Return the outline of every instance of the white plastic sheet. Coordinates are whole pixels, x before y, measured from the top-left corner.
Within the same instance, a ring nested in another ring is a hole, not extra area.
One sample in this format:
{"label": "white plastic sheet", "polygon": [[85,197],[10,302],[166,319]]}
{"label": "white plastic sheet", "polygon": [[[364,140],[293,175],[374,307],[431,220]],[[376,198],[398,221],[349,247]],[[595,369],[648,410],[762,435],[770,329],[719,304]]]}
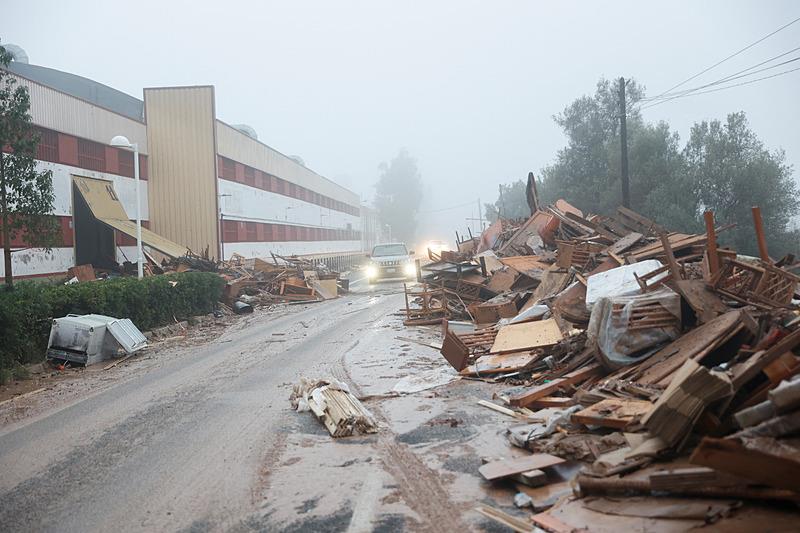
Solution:
{"label": "white plastic sheet", "polygon": [[[655,259],[651,259],[629,265],[623,265],[610,270],[592,275],[587,278],[586,303],[587,309],[591,310],[595,303],[601,298],[609,298],[639,294],[641,290],[635,278],[634,273],[640,277],[656,270],[663,266],[661,262]],[[651,283],[669,274],[665,272],[650,280]]]}

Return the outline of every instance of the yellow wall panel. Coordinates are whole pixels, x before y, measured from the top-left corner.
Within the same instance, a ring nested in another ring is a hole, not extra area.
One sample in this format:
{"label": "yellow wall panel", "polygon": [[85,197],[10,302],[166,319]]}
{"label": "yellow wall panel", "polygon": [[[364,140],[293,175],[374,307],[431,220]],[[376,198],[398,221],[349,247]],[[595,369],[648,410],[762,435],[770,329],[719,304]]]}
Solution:
{"label": "yellow wall panel", "polygon": [[151,229],[156,233],[190,248],[194,253],[201,254],[207,249],[213,258],[218,256],[218,235],[214,90],[211,86],[191,87],[149,88],[144,90],[145,116],[147,125],[149,156],[149,201]]}

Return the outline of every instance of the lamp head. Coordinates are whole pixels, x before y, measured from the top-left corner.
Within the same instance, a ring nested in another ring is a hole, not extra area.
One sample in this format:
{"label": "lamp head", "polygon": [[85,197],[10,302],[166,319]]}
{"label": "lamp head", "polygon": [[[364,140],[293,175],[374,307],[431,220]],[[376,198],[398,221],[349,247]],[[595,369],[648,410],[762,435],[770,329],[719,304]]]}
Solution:
{"label": "lamp head", "polygon": [[121,148],[127,148],[129,149],[133,147],[130,142],[126,137],[121,135],[116,135],[118,136],[113,137],[110,142],[111,146]]}

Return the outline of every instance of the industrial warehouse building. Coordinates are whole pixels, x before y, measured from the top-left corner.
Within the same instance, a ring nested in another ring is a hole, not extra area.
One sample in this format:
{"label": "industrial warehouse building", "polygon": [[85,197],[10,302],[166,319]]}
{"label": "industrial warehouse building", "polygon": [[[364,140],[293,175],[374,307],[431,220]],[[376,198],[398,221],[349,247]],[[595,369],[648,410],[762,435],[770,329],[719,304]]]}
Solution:
{"label": "industrial warehouse building", "polygon": [[228,125],[216,117],[214,86],[144,88],[142,100],[77,75],[13,60],[8,69],[30,91],[32,119],[41,137],[37,156],[39,168],[52,170],[55,196],[54,211],[61,228],[61,244],[49,251],[29,248],[22,235],[13,244],[13,271],[16,278],[62,274],[71,266],[88,263],[109,268],[121,262],[136,260],[135,223],[136,203],[133,152],[110,146],[110,139],[121,134],[140,150],[141,215],[145,248],[157,258],[189,251],[216,259],[239,254],[245,257],[269,257],[271,252],[283,255],[345,255],[359,253],[375,242],[380,229],[373,213],[365,210],[363,222],[359,196],[259,141],[250,127]]}

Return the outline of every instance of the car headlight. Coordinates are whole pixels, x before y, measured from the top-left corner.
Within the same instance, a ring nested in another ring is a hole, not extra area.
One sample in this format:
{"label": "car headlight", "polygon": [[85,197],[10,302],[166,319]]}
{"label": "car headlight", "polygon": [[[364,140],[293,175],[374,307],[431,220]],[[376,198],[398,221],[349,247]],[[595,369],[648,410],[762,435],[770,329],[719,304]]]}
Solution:
{"label": "car headlight", "polygon": [[372,278],[377,277],[378,271],[378,270],[374,265],[370,265],[366,267],[365,271],[366,275],[368,278]]}
{"label": "car headlight", "polygon": [[410,276],[416,275],[416,268],[414,264],[412,263],[407,263],[404,267],[404,271],[405,275]]}

